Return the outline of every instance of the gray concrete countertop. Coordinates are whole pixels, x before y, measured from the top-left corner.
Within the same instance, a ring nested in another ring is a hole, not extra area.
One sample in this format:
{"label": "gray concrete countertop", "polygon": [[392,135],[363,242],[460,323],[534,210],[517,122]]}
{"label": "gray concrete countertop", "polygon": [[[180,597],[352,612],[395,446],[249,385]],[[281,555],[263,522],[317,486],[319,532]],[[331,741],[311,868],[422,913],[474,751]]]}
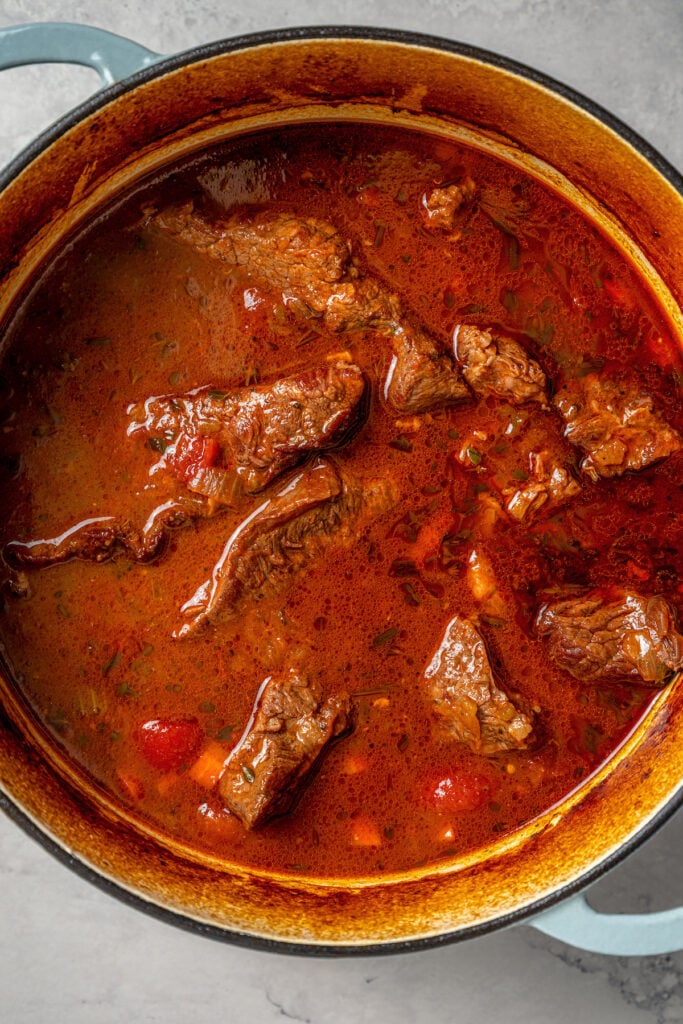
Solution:
{"label": "gray concrete countertop", "polygon": [[[209,941],[165,925],[119,903],[66,870],[4,818],[0,816],[0,1019],[7,1024],[157,1022],[168,1024],[218,1020],[274,1024],[284,1018],[314,1024],[393,1022],[541,1024],[683,1022],[683,953],[651,958],[611,958],[579,952],[523,927],[434,951],[395,957],[316,961],[252,952]],[[79,21],[116,31],[161,52],[171,52],[222,37],[274,27],[310,24],[360,24],[408,28],[458,39],[521,60],[569,84],[605,106],[639,132],[679,169],[683,169],[683,4],[678,0],[650,0],[646,5],[617,0],[424,0],[421,5],[403,0],[250,1],[248,5],[215,2],[67,0],[0,0],[0,26],[39,20]],[[0,162],[5,162],[57,116],[87,97],[97,84],[93,73],[81,68],[45,66],[4,71],[0,77]],[[678,815],[638,852],[594,886],[590,900],[602,910],[639,911],[674,906],[683,899],[683,815]]]}

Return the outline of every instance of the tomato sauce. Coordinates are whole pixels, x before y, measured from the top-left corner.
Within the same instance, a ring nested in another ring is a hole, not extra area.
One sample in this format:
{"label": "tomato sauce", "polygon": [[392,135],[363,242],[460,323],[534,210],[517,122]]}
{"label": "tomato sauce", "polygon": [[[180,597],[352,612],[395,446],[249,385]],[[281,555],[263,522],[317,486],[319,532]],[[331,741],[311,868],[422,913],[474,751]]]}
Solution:
{"label": "tomato sauce", "polygon": [[[637,473],[595,483],[577,473],[583,491],[572,501],[517,524],[495,502],[501,480],[524,479],[530,449],[541,446],[576,468],[581,454],[566,442],[557,412],[488,398],[400,418],[381,399],[391,351],[368,331],[336,336],[301,325],[269,287],[145,226],[144,210],[207,194],[218,209],[253,203],[327,220],[349,240],[360,270],[378,276],[446,348],[456,323],[494,325],[522,342],[554,384],[590,373],[643,386],[672,427],[683,430],[680,396],[683,364],[672,329],[634,268],[577,209],[517,168],[452,142],[383,126],[335,124],[265,133],[226,144],[148,181],[89,224],[57,254],[4,327],[0,390],[0,543],[56,536],[88,517],[116,514],[140,523],[177,489],[178,479],[151,470],[157,458],[143,439],[126,437],[126,407],[151,395],[267,381],[322,363],[328,353],[347,350],[369,378],[373,393],[367,423],[333,458],[356,479],[394,480],[401,501],[363,528],[355,544],[332,548],[283,589],[245,605],[239,618],[218,622],[190,640],[173,639],[181,606],[210,573],[244,508],[176,530],[163,556],[141,565],[120,554],[100,565],[76,560],[28,573],[24,593],[3,589],[0,641],[17,686],[51,737],[109,796],[171,837],[231,862],[318,877],[369,875],[407,870],[488,845],[557,803],[608,758],[645,709],[654,691],[630,682],[585,686],[553,665],[532,626],[540,595],[629,583],[665,597],[681,613],[682,453]],[[215,788],[221,766],[248,721],[261,682],[295,661],[330,694],[351,693],[355,728],[331,746],[291,812],[250,833],[224,808]],[[451,616],[478,616],[497,680],[536,708],[535,744],[529,749],[483,758],[437,729],[422,677]],[[468,175],[480,196],[456,240],[426,229],[420,211],[424,189]],[[473,594],[468,567],[473,552],[486,559],[495,580],[495,602],[487,606]],[[212,464],[210,451],[186,451],[186,467]]]}

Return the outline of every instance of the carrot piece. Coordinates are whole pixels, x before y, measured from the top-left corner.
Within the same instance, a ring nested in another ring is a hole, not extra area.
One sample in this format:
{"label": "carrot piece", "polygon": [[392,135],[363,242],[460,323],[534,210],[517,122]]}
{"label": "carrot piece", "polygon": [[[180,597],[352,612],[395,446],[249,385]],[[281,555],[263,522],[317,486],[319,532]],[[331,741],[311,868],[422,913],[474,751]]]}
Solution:
{"label": "carrot piece", "polygon": [[379,831],[374,823],[370,818],[364,817],[358,817],[352,820],[351,827],[352,841],[354,845],[364,847],[378,847],[382,845],[382,840]]}
{"label": "carrot piece", "polygon": [[649,341],[648,348],[654,361],[659,367],[665,370],[676,367],[680,354],[674,342],[670,339],[659,336]]}
{"label": "carrot piece", "polygon": [[157,780],[156,787],[158,792],[161,796],[165,796],[170,792],[177,782],[179,777],[176,772],[171,772],[162,776]]}
{"label": "carrot piece", "polygon": [[439,830],[436,837],[437,841],[441,843],[452,843],[455,838],[455,832],[452,825],[448,824]]}
{"label": "carrot piece", "polygon": [[188,771],[189,778],[206,788],[211,788],[215,785],[223,771],[227,755],[225,747],[216,741],[208,741],[197,759]]}
{"label": "carrot piece", "polygon": [[347,775],[355,775],[364,772],[368,766],[367,760],[364,756],[357,754],[348,754],[344,759],[341,766],[342,772]]}
{"label": "carrot piece", "polygon": [[129,773],[119,771],[117,774],[117,780],[119,787],[125,796],[132,800],[139,801],[144,795],[144,789],[141,781],[135,776]]}
{"label": "carrot piece", "polygon": [[425,557],[437,549],[443,535],[443,529],[439,523],[435,522],[430,522],[420,529],[416,542],[410,547],[410,553],[418,565],[422,565]]}

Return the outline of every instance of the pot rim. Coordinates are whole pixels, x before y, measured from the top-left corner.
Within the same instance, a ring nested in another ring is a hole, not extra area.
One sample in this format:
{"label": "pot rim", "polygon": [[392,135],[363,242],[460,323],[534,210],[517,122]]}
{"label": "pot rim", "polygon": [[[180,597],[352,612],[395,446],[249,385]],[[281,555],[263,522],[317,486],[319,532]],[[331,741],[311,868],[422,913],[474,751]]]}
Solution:
{"label": "pot rim", "polygon": [[35,822],[0,787],[0,809],[24,832],[59,862],[106,894],[151,917],[191,933],[247,949],[291,955],[327,958],[388,955],[421,951],[479,937],[518,924],[532,924],[536,916],[592,885],[597,879],[620,863],[660,828],[683,804],[683,783],[669,801],[637,832],[618,849],[572,882],[522,908],[484,922],[436,935],[401,940],[354,944],[308,943],[286,939],[271,939],[206,923],[147,899],[103,874],[73,854]]}
{"label": "pot rim", "polygon": [[0,192],[41,153],[73,126],[120,96],[152,80],[191,64],[239,50],[281,43],[318,40],[352,40],[394,43],[426,49],[436,49],[487,64],[535,83],[560,96],[606,125],[635,149],[668,180],[683,197],[683,174],[642,136],[610,111],[578,90],[522,62],[474,45],[416,31],[366,26],[325,25],[272,29],[230,37],[199,45],[168,56],[161,55],[159,60],[110,86],[103,88],[56,120],[52,125],[40,133],[0,171]]}
{"label": "pot rim", "polygon": [[[477,46],[410,30],[359,26],[327,25],[273,29],[221,39],[160,58],[153,64],[95,93],[44,130],[0,171],[0,193],[14,178],[71,128],[121,96],[150,81],[193,64],[235,51],[285,43],[350,40],[396,44],[408,47],[439,50],[494,67],[534,83],[555,94],[602,123],[632,147],[683,196],[683,175],[655,148],[627,124],[581,92],[524,63]],[[586,888],[633,852],[683,806],[683,778],[674,793],[642,827],[608,856],[567,884],[525,906],[498,917],[441,934],[401,940],[347,944],[319,943],[274,939],[209,924],[146,898],[94,868],[71,852],[44,829],[9,796],[0,784],[0,810],[56,859],[97,888],[152,917],[196,934],[253,950],[322,957],[384,955],[424,950],[473,938],[519,923],[532,923],[533,917]]]}

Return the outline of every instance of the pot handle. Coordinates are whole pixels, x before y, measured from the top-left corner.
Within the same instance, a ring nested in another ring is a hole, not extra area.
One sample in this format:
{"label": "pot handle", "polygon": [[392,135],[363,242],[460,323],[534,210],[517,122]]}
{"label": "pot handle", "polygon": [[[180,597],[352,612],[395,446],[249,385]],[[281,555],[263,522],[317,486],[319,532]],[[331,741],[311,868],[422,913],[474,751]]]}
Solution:
{"label": "pot handle", "polygon": [[88,66],[98,72],[103,86],[107,86],[159,61],[163,56],[122,36],[91,26],[72,23],[50,22],[41,22],[12,26],[0,30],[0,70],[35,63],[70,63]]}
{"label": "pot handle", "polygon": [[578,895],[538,915],[529,922],[531,927],[568,944],[587,951],[618,956],[641,956],[666,954],[683,950],[683,907],[654,913],[632,914],[606,914],[596,911],[588,904],[584,895]]}

